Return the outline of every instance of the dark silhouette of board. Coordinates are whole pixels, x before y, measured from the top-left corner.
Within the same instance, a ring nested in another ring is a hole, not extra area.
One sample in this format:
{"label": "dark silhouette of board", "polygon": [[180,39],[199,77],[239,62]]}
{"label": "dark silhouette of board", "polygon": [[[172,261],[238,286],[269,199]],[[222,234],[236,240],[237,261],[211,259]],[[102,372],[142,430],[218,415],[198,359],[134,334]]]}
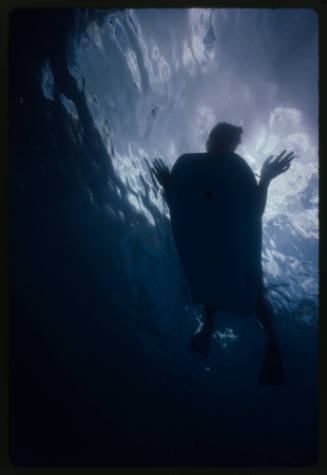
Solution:
{"label": "dark silhouette of board", "polygon": [[258,188],[253,172],[243,159],[234,152],[220,155],[206,154],[192,154],[182,155],[176,162],[172,170],[168,196],[172,229],[176,245],[195,303],[212,305],[216,309],[231,313],[249,316],[255,313],[260,272],[261,246],[261,219],[258,202]]}

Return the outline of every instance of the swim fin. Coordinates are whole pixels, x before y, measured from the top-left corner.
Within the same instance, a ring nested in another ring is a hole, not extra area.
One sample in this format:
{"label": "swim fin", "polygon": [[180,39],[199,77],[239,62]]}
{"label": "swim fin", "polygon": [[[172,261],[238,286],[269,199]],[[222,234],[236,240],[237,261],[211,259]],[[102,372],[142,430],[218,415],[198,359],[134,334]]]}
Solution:
{"label": "swim fin", "polygon": [[284,377],[284,372],[279,348],[277,343],[272,340],[268,340],[265,350],[263,365],[259,377],[259,384],[262,386],[283,386],[285,378]]}

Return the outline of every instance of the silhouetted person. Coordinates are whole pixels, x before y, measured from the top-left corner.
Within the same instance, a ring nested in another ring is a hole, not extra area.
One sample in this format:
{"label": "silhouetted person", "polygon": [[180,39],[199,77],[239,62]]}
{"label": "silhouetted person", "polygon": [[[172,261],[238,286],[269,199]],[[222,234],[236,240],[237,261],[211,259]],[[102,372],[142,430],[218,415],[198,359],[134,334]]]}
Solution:
{"label": "silhouetted person", "polygon": [[[242,128],[225,123],[218,123],[210,133],[206,145],[207,154],[203,154],[203,159],[210,157],[219,160],[221,156],[231,156],[230,160],[237,160],[241,165],[241,171],[246,175],[251,174],[250,178],[255,182],[256,192],[255,204],[253,212],[258,215],[259,241],[259,254],[258,273],[259,277],[256,308],[256,316],[267,334],[267,343],[264,357],[264,361],[259,380],[261,385],[283,385],[284,377],[279,348],[273,328],[273,310],[265,294],[261,261],[261,237],[262,227],[261,220],[266,204],[268,187],[271,180],[289,169],[291,162],[295,156],[293,152],[289,153],[285,150],[274,159],[272,155],[266,159],[262,167],[260,180],[258,186],[250,168],[240,156],[234,153],[241,140]],[[191,343],[191,348],[207,356],[209,352],[211,338],[213,330],[213,317],[217,308],[207,302],[196,302],[204,304],[204,322],[200,332],[196,334]],[[171,173],[160,158],[153,161],[153,171],[158,181],[164,189],[167,204],[171,208],[169,189],[171,181]],[[208,200],[213,199],[213,190],[206,187],[204,194]]]}

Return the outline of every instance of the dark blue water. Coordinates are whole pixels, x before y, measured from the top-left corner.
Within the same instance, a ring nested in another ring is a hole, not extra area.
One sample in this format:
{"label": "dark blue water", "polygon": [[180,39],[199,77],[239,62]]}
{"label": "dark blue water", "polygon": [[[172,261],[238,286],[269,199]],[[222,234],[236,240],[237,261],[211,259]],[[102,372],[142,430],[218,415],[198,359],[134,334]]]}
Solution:
{"label": "dark blue water", "polygon": [[[317,20],[312,10],[181,10],[53,11],[15,12],[11,21],[10,82],[10,276],[11,368],[11,459],[16,465],[209,465],[213,466],[304,465],[316,463],[318,436],[317,338],[318,334],[317,65]],[[202,151],[211,126],[222,119],[244,127],[244,140],[238,151],[258,175],[264,158],[288,147],[299,153],[290,170],[271,184],[263,227],[263,261],[266,281],[276,313],[275,323],[284,361],[286,386],[262,388],[257,382],[266,340],[257,320],[217,313],[211,351],[207,361],[189,351],[190,340],[201,324],[202,307],[194,305],[173,243],[168,210],[161,191],[150,172],[151,161],[160,155],[170,167],[181,153]],[[306,75],[293,74],[305,65]]]}

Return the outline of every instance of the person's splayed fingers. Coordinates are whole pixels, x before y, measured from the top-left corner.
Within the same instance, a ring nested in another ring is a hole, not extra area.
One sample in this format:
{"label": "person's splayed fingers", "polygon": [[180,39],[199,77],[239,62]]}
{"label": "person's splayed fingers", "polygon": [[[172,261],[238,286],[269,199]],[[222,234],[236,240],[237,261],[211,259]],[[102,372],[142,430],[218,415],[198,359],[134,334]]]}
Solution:
{"label": "person's splayed fingers", "polygon": [[265,181],[269,183],[273,179],[285,172],[289,169],[292,161],[296,156],[294,152],[287,153],[287,150],[283,150],[274,160],[274,156],[272,155],[267,158],[263,164],[261,172],[261,181]]}

